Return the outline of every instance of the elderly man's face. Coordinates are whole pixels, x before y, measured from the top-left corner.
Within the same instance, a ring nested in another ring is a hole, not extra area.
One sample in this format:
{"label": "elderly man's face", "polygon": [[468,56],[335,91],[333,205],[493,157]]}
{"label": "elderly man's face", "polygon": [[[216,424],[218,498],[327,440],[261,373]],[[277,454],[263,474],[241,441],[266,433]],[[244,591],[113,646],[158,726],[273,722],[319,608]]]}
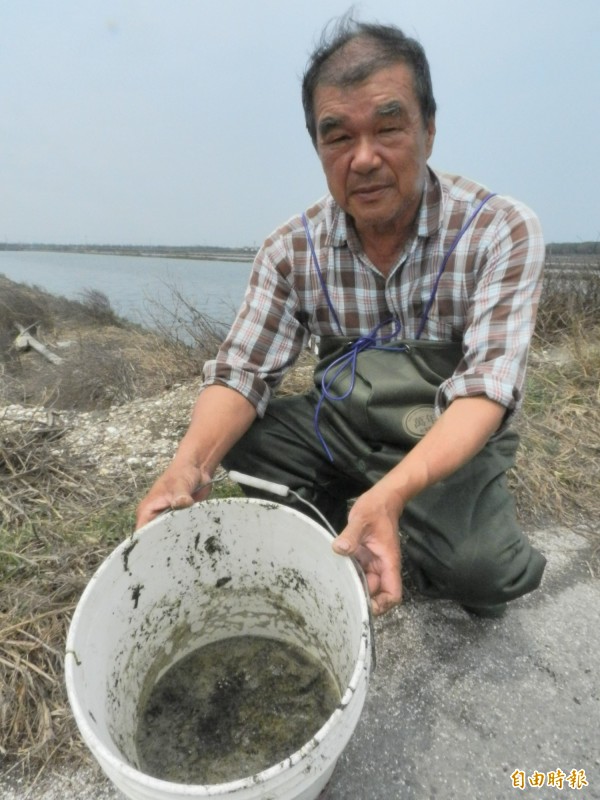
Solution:
{"label": "elderly man's face", "polygon": [[331,193],[339,205],[353,217],[358,233],[404,234],[413,221],[419,207],[424,185],[427,160],[431,154],[435,133],[435,122],[424,123],[414,89],[412,70],[400,63],[378,70],[362,83],[343,88],[327,85],[317,85],[314,102],[317,131],[317,148]]}

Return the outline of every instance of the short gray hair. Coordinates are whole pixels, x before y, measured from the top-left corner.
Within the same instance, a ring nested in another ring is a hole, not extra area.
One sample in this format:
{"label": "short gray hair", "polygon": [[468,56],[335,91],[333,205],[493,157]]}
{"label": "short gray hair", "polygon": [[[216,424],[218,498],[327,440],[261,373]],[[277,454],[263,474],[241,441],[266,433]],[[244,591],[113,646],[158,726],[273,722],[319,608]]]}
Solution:
{"label": "short gray hair", "polygon": [[[423,47],[417,40],[407,36],[396,26],[356,21],[350,12],[325,27],[316,47],[310,57],[302,81],[302,99],[307,129],[315,146],[317,139],[316,122],[314,112],[314,94],[318,85],[350,86],[362,82],[379,70],[397,63],[406,64],[413,72],[414,86],[424,125],[435,117],[436,107],[432,86],[429,64]],[[363,53],[356,57],[343,59],[343,51],[353,40],[362,45]]]}

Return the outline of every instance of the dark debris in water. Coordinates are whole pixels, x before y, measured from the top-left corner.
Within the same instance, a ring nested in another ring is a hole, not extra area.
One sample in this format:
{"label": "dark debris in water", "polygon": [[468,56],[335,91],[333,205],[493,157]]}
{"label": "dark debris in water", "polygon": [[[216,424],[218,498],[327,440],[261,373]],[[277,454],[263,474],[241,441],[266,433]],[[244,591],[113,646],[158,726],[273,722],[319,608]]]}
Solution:
{"label": "dark debris in water", "polygon": [[311,739],[336,708],[340,700],[340,693],[329,671],[300,648],[273,639],[244,636],[214,642],[193,652],[169,669],[151,691],[145,706],[140,711],[137,741],[141,767],[147,773],[173,782],[215,784],[251,776],[285,759]]}

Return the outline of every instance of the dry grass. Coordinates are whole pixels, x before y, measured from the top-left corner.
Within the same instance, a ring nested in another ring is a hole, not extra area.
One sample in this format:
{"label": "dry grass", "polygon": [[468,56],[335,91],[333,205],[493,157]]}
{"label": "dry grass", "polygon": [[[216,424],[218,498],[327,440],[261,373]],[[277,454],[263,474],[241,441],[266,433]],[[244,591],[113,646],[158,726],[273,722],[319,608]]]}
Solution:
{"label": "dry grass", "polygon": [[516,470],[512,476],[518,506],[523,520],[531,525],[553,521],[575,526],[588,533],[596,546],[600,546],[600,380],[600,275],[596,274],[583,284],[564,281],[559,275],[550,276],[546,282],[532,346],[524,408],[516,424],[522,439]]}
{"label": "dry grass", "polygon": [[86,464],[65,456],[55,448],[63,432],[62,426],[53,423],[51,416],[47,422],[25,421],[18,423],[9,418],[0,417],[0,482],[2,489],[0,496],[0,524],[6,528],[16,529],[31,519],[41,520],[52,519],[59,523],[63,517],[71,518],[76,509],[92,504],[97,498],[97,487],[92,484],[86,472]]}
{"label": "dry grass", "polygon": [[549,348],[544,354],[534,353],[530,368],[525,406],[516,426],[522,438],[516,471],[513,475],[518,506],[523,519],[531,525],[555,521],[584,528],[600,542],[600,395],[600,326],[590,331],[582,332],[559,347]]}
{"label": "dry grass", "polygon": [[[147,305],[147,316],[150,328],[156,331],[162,339],[174,346],[188,345],[192,347],[197,356],[203,361],[213,357],[216,351],[215,346],[219,344],[224,338],[229,326],[215,319],[197,308],[180,287],[173,283],[166,282],[165,287],[169,293],[170,301],[168,305],[159,300],[148,300]],[[233,319],[235,309],[229,309],[229,317]]]}
{"label": "dry grass", "polygon": [[[13,598],[14,604],[1,613],[11,624],[1,626],[0,635],[0,673],[2,680],[0,687],[0,753],[21,759],[23,766],[35,766],[48,760],[57,748],[71,748],[76,739],[64,697],[62,685],[63,655],[60,648],[66,637],[67,624],[79,594],[85,585],[85,579],[78,585],[72,587],[71,598],[66,602],[47,595],[39,596],[37,574],[32,586],[25,583],[18,598]],[[42,557],[26,556],[20,553],[14,558],[23,561],[37,572],[51,567],[58,575],[70,563]]]}
{"label": "dry grass", "polygon": [[[0,423],[0,564],[0,755],[37,768],[59,748],[68,753],[78,742],[65,700],[63,684],[63,651],[70,614],[89,578],[106,554],[132,525],[109,524],[127,503],[126,498],[115,496],[115,487],[89,474],[86,464],[58,446],[62,431],[58,424],[2,419]],[[94,528],[90,530],[89,521],[93,514]]]}
{"label": "dry grass", "polygon": [[0,754],[7,757],[8,762],[28,771],[39,769],[59,752],[63,757],[84,754],[66,701],[63,673],[64,644],[70,619],[78,599],[90,577],[112,547],[131,529],[131,519],[114,526],[112,536],[105,532],[100,541],[97,534],[87,531],[85,520],[69,521],[69,535],[65,537],[59,525],[53,537],[51,525],[39,530],[25,530],[13,543],[5,534],[0,539],[1,556],[0,621]]}
{"label": "dry grass", "polygon": [[67,358],[63,364],[46,376],[45,391],[47,395],[46,405],[59,409],[95,410],[120,405],[136,398],[149,397],[173,385],[190,379],[200,374],[203,362],[193,348],[181,342],[171,342],[153,332],[111,326],[76,333]]}
{"label": "dry grass", "polygon": [[83,758],[86,754],[78,735],[66,699],[63,672],[64,644],[73,610],[90,577],[113,547],[132,529],[132,505],[122,497],[115,497],[99,490],[96,495],[97,510],[91,521],[89,507],[72,508],[68,519],[57,520],[41,525],[27,525],[10,535],[4,527],[0,533],[0,758],[5,755],[8,764],[27,772],[37,771],[56,756]]}
{"label": "dry grass", "polygon": [[[95,476],[57,447],[60,431],[51,420],[46,424],[25,423],[18,428],[0,420],[0,741],[0,759],[29,770],[38,770],[51,759],[70,757],[82,758],[84,753],[69,712],[63,682],[63,652],[69,620],[82,589],[105,556],[130,530],[140,486],[100,484]],[[529,370],[526,402],[519,424],[522,441],[518,470],[512,479],[522,517],[529,526],[555,521],[582,527],[595,542],[600,542],[600,386],[600,304],[570,293],[566,297],[557,285],[547,284]],[[113,325],[92,330],[71,371],[78,371],[70,404],[105,403],[159,390],[172,381],[198,373],[202,360],[195,349],[176,340],[166,344],[162,338],[128,329],[125,339]],[[304,389],[310,382],[312,359],[308,354],[285,382],[281,391],[289,393]],[[115,369],[115,359],[120,359],[124,375]],[[204,342],[211,326],[199,335]],[[131,372],[124,365],[138,363]],[[66,377],[61,390],[66,395]],[[101,387],[96,376],[102,374]]]}

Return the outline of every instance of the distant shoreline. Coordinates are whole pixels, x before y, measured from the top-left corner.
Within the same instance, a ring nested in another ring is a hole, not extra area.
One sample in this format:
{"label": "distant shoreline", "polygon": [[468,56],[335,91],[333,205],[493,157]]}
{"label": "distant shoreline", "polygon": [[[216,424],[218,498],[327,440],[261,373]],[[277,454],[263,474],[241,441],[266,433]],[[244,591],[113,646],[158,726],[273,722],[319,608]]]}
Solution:
{"label": "distant shoreline", "polygon": [[257,252],[257,248],[245,247],[240,248],[185,246],[115,245],[79,245],[25,244],[5,243],[0,245],[0,251],[62,252],[67,253],[146,257],[169,258],[238,262],[252,262]]}
{"label": "distant shoreline", "polygon": [[[0,243],[0,252],[47,252],[142,257],[252,263],[259,249],[250,246],[234,248],[211,246],[180,246],[72,244],[46,244]],[[549,243],[546,248],[546,270],[551,271],[581,272],[585,276],[600,273],[600,242],[582,242],[580,243]]]}

